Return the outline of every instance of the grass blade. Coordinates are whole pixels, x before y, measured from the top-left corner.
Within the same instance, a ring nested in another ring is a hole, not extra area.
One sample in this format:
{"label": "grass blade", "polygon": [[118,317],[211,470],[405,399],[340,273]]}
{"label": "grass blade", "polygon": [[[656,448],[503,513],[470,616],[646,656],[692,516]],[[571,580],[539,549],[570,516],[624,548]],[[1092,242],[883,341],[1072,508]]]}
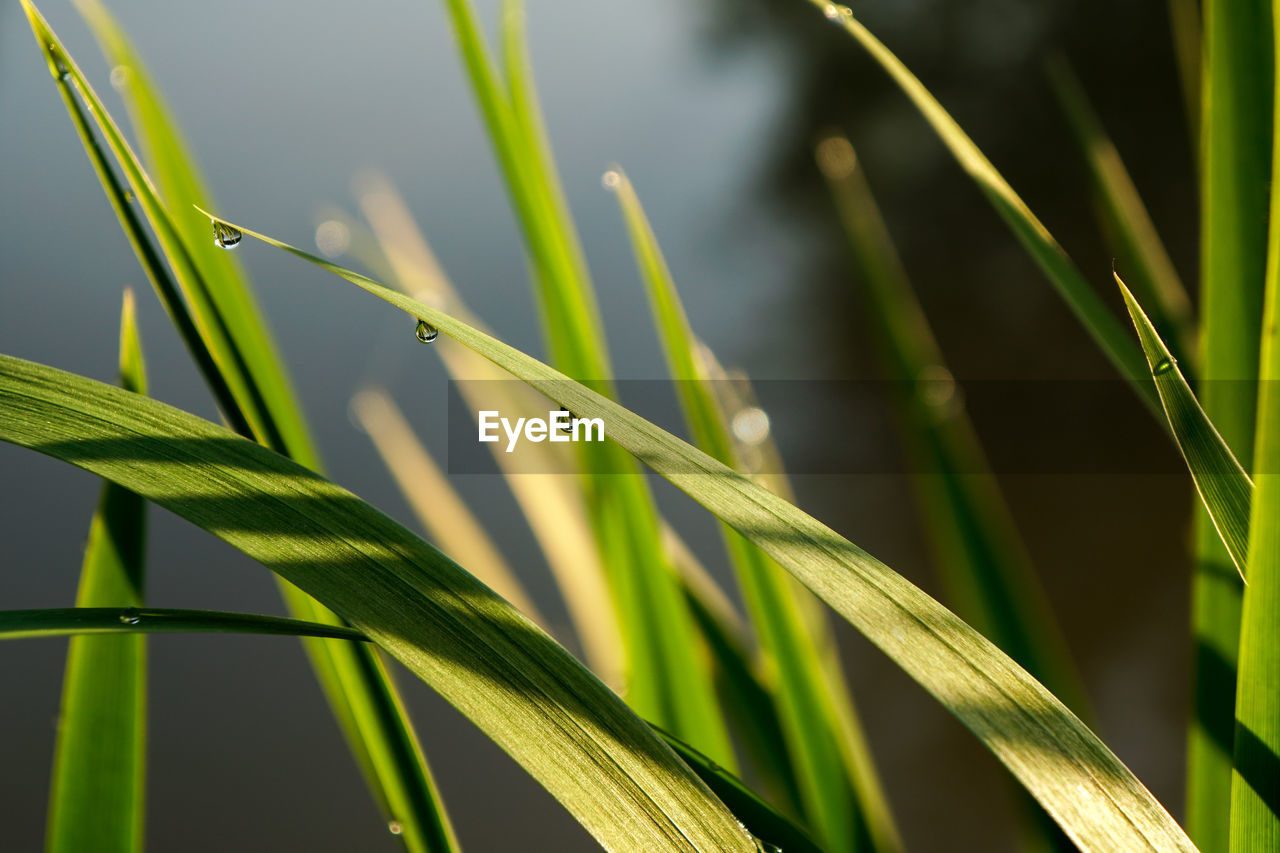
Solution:
{"label": "grass blade", "polygon": [[1175,438],[1191,473],[1202,502],[1240,575],[1244,577],[1248,550],[1250,509],[1254,484],[1194,395],[1172,355],[1132,294],[1117,275],[1118,282],[1132,318]]}
{"label": "grass blade", "polygon": [[614,693],[517,611],[425,542],[346,491],[288,459],[207,422],[154,401],[48,367],[0,355],[0,438],[69,462],[129,488],[218,536],[316,597],[427,682],[481,728],[565,805],[607,850],[755,851],[754,844],[727,810],[649,728]]}
{"label": "grass blade", "polygon": [[122,607],[77,607],[29,610],[0,610],[0,639],[21,639],[69,635],[155,633],[233,633],[299,636],[365,641],[364,635],[350,628],[264,615],[202,610]]}
{"label": "grass blade", "polygon": [[[316,468],[319,463],[269,339],[237,270],[223,259],[213,263],[207,277],[196,259],[210,251],[208,233],[190,246],[148,176],[87,80],[29,0],[22,4],[78,130],[112,202],[151,279],[233,429]],[[364,646],[306,641],[305,646],[329,701],[385,815],[401,825],[401,838],[411,851],[450,851],[456,846],[422,753],[383,665],[374,650]],[[101,7],[88,2],[84,8],[117,58],[130,63],[129,87],[140,133],[161,162],[174,193],[199,193],[199,181],[138,59]],[[165,270],[87,123],[73,86],[126,177],[169,262],[173,277]],[[282,594],[295,617],[340,625],[340,619],[294,588],[281,583]]]}
{"label": "grass blade", "polygon": [[1048,278],[1088,332],[1124,378],[1131,382],[1139,396],[1155,411],[1159,404],[1146,380],[1147,371],[1142,356],[1119,322],[1085,280],[1067,254],[980,150],[912,72],[845,8],[819,0],[812,0],[828,17],[846,30],[893,79],[916,106],[965,171],[969,174]]}
{"label": "grass blade", "polygon": [[[1266,216],[1271,169],[1273,35],[1270,3],[1211,0],[1203,4],[1204,68],[1201,132],[1201,250],[1199,379],[1203,380],[1200,396],[1205,412],[1246,470],[1252,467],[1259,345],[1267,246]],[[1192,617],[1196,654],[1193,676],[1195,713],[1189,733],[1187,823],[1191,835],[1206,853],[1225,853],[1229,848],[1229,817],[1241,588],[1228,569],[1229,557],[1209,516],[1196,512],[1196,565],[1192,594]]]}
{"label": "grass blade", "polygon": [[[901,842],[872,766],[858,766],[857,757],[869,757],[862,732],[839,717],[841,713],[832,691],[848,689],[842,682],[828,683],[818,650],[831,639],[811,637],[802,613],[804,590],[765,554],[726,526],[723,538],[750,616],[759,638],[765,671],[773,675],[771,692],[793,760],[806,819],[830,851],[900,849]],[[657,241],[632,185],[620,168],[606,176],[617,195],[667,359],[695,446],[726,465],[734,465],[734,441],[696,356],[698,347]],[[843,743],[845,733],[853,734],[854,743]]]}
{"label": "grass blade", "polygon": [[1201,138],[1201,80],[1204,61],[1201,40],[1200,8],[1197,0],[1168,0],[1171,33],[1179,81],[1184,100],[1189,133],[1190,147],[1194,155],[1198,155]]}
{"label": "grass blade", "polygon": [[626,409],[525,354],[437,310],[367,278],[264,235],[236,225],[242,232],[289,252],[346,279],[476,351],[580,416],[603,418],[607,436],[761,548],[870,639],[966,725],[1028,789],[1080,847],[1086,851],[1124,849],[1195,850],[1183,832],[1126,767],[1064,705],[993,644],[887,566],[781,498]]}
{"label": "grass blade", "polygon": [[1058,101],[1087,166],[1094,192],[1099,202],[1103,229],[1117,254],[1119,265],[1125,270],[1139,299],[1153,309],[1156,328],[1174,344],[1174,355],[1186,363],[1195,353],[1195,332],[1190,299],[1118,152],[1102,125],[1077,77],[1064,58],[1059,57],[1048,65],[1049,76]]}
{"label": "grass blade", "polygon": [[[1248,584],[1244,591],[1240,633],[1238,689],[1235,711],[1234,769],[1231,792],[1230,839],[1232,850],[1264,850],[1280,848],[1280,189],[1272,187],[1267,277],[1259,374],[1254,472],[1255,491],[1252,508],[1247,568]],[[1280,135],[1275,136],[1275,154],[1280,159]],[[1280,44],[1280,20],[1274,35]]]}
{"label": "grass blade", "polygon": [[[146,747],[146,648],[142,636],[73,637],[69,648],[53,770],[46,848],[57,853],[91,849],[124,853],[143,849]],[[110,608],[119,624],[120,608],[137,608],[143,604],[147,505],[141,496],[108,481],[90,527],[77,597],[77,607]],[[125,290],[120,331],[120,376],[122,388],[139,395],[146,393],[145,367],[137,331],[132,291]]]}

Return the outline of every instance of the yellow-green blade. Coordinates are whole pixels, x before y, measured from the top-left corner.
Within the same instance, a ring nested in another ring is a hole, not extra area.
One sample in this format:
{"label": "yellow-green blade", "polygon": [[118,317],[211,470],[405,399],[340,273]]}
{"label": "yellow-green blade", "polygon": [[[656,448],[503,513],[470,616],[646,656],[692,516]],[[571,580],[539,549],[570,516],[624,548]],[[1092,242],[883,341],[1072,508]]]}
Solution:
{"label": "yellow-green blade", "polygon": [[[847,690],[846,684],[827,680],[818,649],[829,646],[831,638],[811,636],[802,613],[804,591],[766,555],[731,529],[723,528],[724,541],[761,646],[764,670],[772,675],[770,686],[796,772],[804,813],[815,834],[829,851],[894,850],[902,846],[873,767],[857,765],[855,756],[868,756],[861,730],[841,715],[842,704],[835,702],[834,691]],[[630,182],[619,168],[606,176],[617,195],[680,402],[695,446],[722,463],[733,465],[735,452],[731,433],[695,354],[698,346],[653,231]],[[846,733],[857,742],[844,744]]]}
{"label": "yellow-green blade", "polygon": [[[75,124],[115,209],[162,300],[234,430],[313,466],[319,464],[265,329],[235,268],[225,263],[215,264],[209,277],[197,259],[212,245],[211,232],[201,236],[193,225],[189,241],[91,86],[34,6],[25,0],[23,6]],[[378,654],[367,646],[303,641],[332,708],[384,814],[400,826],[400,838],[411,851],[451,851],[457,845],[415,736]],[[162,163],[179,194],[198,191],[199,180],[136,56],[102,10],[90,4],[86,8],[113,50],[130,63],[129,83],[140,114],[137,131]],[[299,618],[339,624],[342,620],[283,582],[281,591],[292,613]],[[131,192],[122,189],[85,119],[86,109],[128,180]],[[152,227],[172,273],[165,269],[132,207],[134,198]],[[71,88],[85,101],[82,109]]]}
{"label": "yellow-green blade", "polygon": [[[1272,187],[1269,251],[1259,374],[1255,452],[1253,465],[1255,489],[1253,497],[1246,573],[1248,582],[1243,594],[1235,719],[1234,767],[1231,791],[1230,838],[1232,851],[1280,849],[1280,218],[1280,188]],[[1280,157],[1280,135],[1276,135],[1275,152]],[[1280,26],[1274,33],[1280,44]]]}
{"label": "yellow-green blade", "polygon": [[122,82],[119,87],[160,197],[206,285],[212,309],[219,314],[236,349],[242,353],[250,380],[261,389],[260,398],[291,457],[309,467],[317,467],[319,459],[283,364],[243,272],[232,253],[218,247],[212,239],[210,223],[190,210],[190,204],[210,205],[211,199],[186,145],[144,63],[122,29],[99,0],[76,0],[76,6],[90,27],[117,79]]}
{"label": "yellow-green blade", "polygon": [[761,548],[870,639],[967,726],[1021,782],[1078,845],[1086,851],[1195,849],[1167,812],[1120,761],[1062,703],[993,644],[886,565],[781,498],[644,419],[550,367],[432,307],[275,239],[238,226],[242,232],[292,253],[346,279],[476,351],[579,416],[603,418],[607,436]]}
{"label": "yellow-green blade", "polygon": [[438,691],[536,778],[609,850],[755,851],[754,843],[738,822],[642,720],[566,651],[495,594],[422,540],[345,490],[285,458],[217,426],[154,401],[42,365],[0,355],[0,439],[70,462],[127,488],[203,528],[272,569],[332,609]]}
{"label": "yellow-green blade", "polygon": [[1139,299],[1152,310],[1156,327],[1167,341],[1173,341],[1176,356],[1184,360],[1192,359],[1195,352],[1195,333],[1190,300],[1122,159],[1095,112],[1080,82],[1064,58],[1060,57],[1049,64],[1049,76],[1059,103],[1087,167],[1095,195],[1098,199],[1103,230],[1117,254],[1117,262]]}
{"label": "yellow-green blade", "polygon": [[[1271,169],[1273,59],[1271,5],[1265,0],[1207,0],[1203,4],[1203,68],[1200,163],[1201,234],[1199,393],[1205,412],[1247,471],[1253,457],[1259,341],[1266,257],[1268,191]],[[1241,588],[1231,571],[1231,559],[1208,515],[1197,508],[1192,610],[1194,650],[1192,718],[1187,749],[1187,827],[1204,853],[1225,853],[1229,848],[1229,814]]]}
{"label": "yellow-green blade", "polygon": [[1253,485],[1248,475],[1198,401],[1169,350],[1133,295],[1117,275],[1117,280],[1131,315],[1174,436],[1190,471],[1202,502],[1240,576],[1244,578],[1249,542],[1249,524]]}
{"label": "yellow-green blade", "polygon": [[239,633],[269,635],[302,636],[363,641],[368,639],[351,628],[279,617],[230,612],[164,608],[112,607],[76,607],[27,610],[0,610],[0,639],[24,639],[67,635],[157,633]]}
{"label": "yellow-green blade", "polygon": [[846,30],[892,78],[919,110],[964,170],[968,173],[1047,277],[1090,335],[1124,378],[1130,381],[1141,398],[1157,412],[1157,402],[1146,378],[1147,371],[1142,356],[1120,323],[1085,280],[1071,259],[1008,183],[950,115],[907,67],[844,7],[817,0],[811,0],[828,18]]}
{"label": "yellow-green blade", "polygon": [[[74,853],[90,849],[113,853],[143,850],[146,734],[146,650],[143,636],[73,637],[69,649],[53,766],[46,849],[54,853]],[[117,484],[107,482],[89,530],[76,605],[85,608],[138,608],[144,603],[146,504],[142,497]],[[139,395],[146,392],[145,367],[137,331],[132,292],[125,290],[120,331],[120,376],[122,388]]]}

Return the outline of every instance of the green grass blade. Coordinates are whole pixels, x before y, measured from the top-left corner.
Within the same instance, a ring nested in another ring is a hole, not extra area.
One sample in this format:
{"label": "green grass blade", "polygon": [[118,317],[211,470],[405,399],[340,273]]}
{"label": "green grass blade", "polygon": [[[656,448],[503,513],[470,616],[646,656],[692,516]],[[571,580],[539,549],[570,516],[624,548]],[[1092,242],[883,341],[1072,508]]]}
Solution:
{"label": "green grass blade", "polygon": [[1049,77],[1058,101],[1086,164],[1099,205],[1103,229],[1117,254],[1119,267],[1124,270],[1139,299],[1152,309],[1156,327],[1166,339],[1174,344],[1174,355],[1187,363],[1195,354],[1195,332],[1190,299],[1118,152],[1102,125],[1077,77],[1064,58],[1059,57],[1048,65]]}
{"label": "green grass blade", "polygon": [[[1230,839],[1232,851],[1280,849],[1280,188],[1272,187],[1268,264],[1259,374],[1254,472],[1255,491],[1252,509],[1247,567],[1248,586],[1244,589],[1239,651],[1238,688],[1235,711],[1234,769],[1231,792]],[[1275,136],[1275,155],[1280,163],[1280,134]],[[1276,21],[1275,39],[1280,43],[1280,21]]]}
{"label": "green grass blade", "polygon": [[[314,467],[318,462],[266,332],[236,269],[224,261],[214,263],[207,277],[197,260],[211,249],[210,235],[192,231],[192,245],[173,219],[149,177],[88,82],[33,5],[22,3],[78,130],[112,202],[151,279],[233,428]],[[376,651],[364,646],[313,642],[303,641],[336,715],[384,813],[401,825],[401,839],[413,851],[452,850],[456,845],[417,740]],[[130,63],[129,81],[141,136],[149,144],[179,195],[198,191],[199,180],[137,58],[100,7],[85,6],[113,51]],[[295,617],[340,625],[340,619],[297,590],[281,583],[282,594]],[[131,195],[123,191],[98,145],[71,87],[76,90],[130,184]],[[174,273],[170,279],[133,211],[129,195],[137,199]],[[177,295],[174,278],[187,298]]]}
{"label": "green grass blade", "polygon": [[1174,435],[1186,461],[1203,504],[1240,575],[1244,577],[1249,541],[1249,523],[1253,483],[1193,393],[1172,355],[1132,294],[1117,275],[1116,277],[1133,320]]}
{"label": "green grass blade", "polygon": [[761,548],[870,639],[966,725],[993,752],[1084,850],[1195,850],[1183,832],[1126,767],[1064,705],[993,644],[883,563],[776,495],[649,422],[541,362],[435,309],[367,278],[264,235],[237,226],[242,232],[289,252],[346,279],[476,351],[579,416],[603,418],[607,436]]}
{"label": "green grass blade", "polygon": [[1193,155],[1198,155],[1201,137],[1201,80],[1204,61],[1202,49],[1200,10],[1198,0],[1168,0],[1168,6],[1174,54],[1180,85],[1184,100],[1189,133],[1190,147]]}
{"label": "green grass blade", "polygon": [[[469,0],[445,0],[463,59],[499,160],[533,264],[539,308],[552,361],[570,375],[607,394],[612,394],[612,371],[594,293],[545,138],[524,46],[523,9],[519,2],[506,2],[502,14],[502,53],[506,66],[505,85],[493,66]],[[633,460],[611,446],[582,451],[586,499],[603,562],[609,574],[627,658],[627,697],[632,706],[729,767],[736,763],[717,703],[709,667],[691,655],[697,641],[696,627],[673,571],[664,562],[656,505]]]}
{"label": "green grass blade", "polygon": [[217,426],[154,401],[48,367],[0,355],[0,438],[66,461],[118,483],[218,536],[316,597],[428,683],[482,729],[565,805],[607,850],[754,851],[754,845],[733,816],[622,701],[569,654],[495,594],[426,543],[356,497],[309,470]]}
{"label": "green grass blade", "polygon": [[278,617],[242,613],[181,609],[122,607],[76,607],[27,610],[0,610],[0,639],[21,639],[70,635],[144,633],[225,633],[297,636],[366,641],[364,635],[350,628]]}
{"label": "green grass blade", "polygon": [[266,413],[291,457],[313,469],[320,462],[288,377],[243,272],[233,254],[217,247],[211,237],[209,222],[189,211],[191,204],[209,205],[211,200],[183,139],[138,53],[100,0],[75,0],[78,9],[91,28],[109,64],[124,71],[121,92],[162,201],[172,215],[172,221],[205,282],[211,310],[220,316],[235,349],[243,354],[249,381],[258,387]]}
{"label": "green grass blade", "polygon": [[[848,689],[842,682],[828,683],[818,649],[830,639],[810,636],[802,612],[804,591],[762,551],[725,526],[724,541],[761,646],[765,671],[773,675],[771,692],[795,766],[804,812],[817,837],[832,851],[865,849],[894,850],[902,846],[873,767],[857,767],[854,757],[866,753],[862,731],[844,721],[833,691]],[[735,452],[732,436],[697,358],[697,344],[656,239],[635,192],[626,175],[616,168],[607,176],[617,195],[667,358],[694,445],[724,464],[733,465]],[[852,733],[857,743],[842,744],[845,733]]]}
{"label": "green grass blade", "polygon": [[[1267,246],[1266,217],[1271,168],[1273,61],[1271,3],[1209,0],[1203,4],[1204,70],[1201,134],[1201,250],[1199,379],[1203,380],[1200,397],[1206,413],[1247,471],[1253,455],[1259,344]],[[1229,848],[1229,814],[1241,587],[1230,574],[1229,558],[1208,515],[1196,512],[1196,565],[1192,595],[1196,656],[1193,674],[1195,715],[1189,732],[1187,822],[1190,834],[1206,853],[1225,853]]]}
{"label": "green grass blade", "polygon": [[[112,853],[143,850],[146,746],[146,648],[142,636],[73,637],[69,648],[53,771],[46,848],[57,853],[92,849]],[[118,623],[120,608],[135,608],[143,605],[146,528],[146,503],[139,495],[108,481],[90,528],[77,597],[78,607],[113,609]],[[145,368],[136,325],[132,292],[124,291],[119,358],[122,387],[135,394],[146,393]]]}
{"label": "green grass blade", "polygon": [[1131,382],[1139,395],[1155,412],[1159,404],[1146,380],[1147,371],[1142,356],[1120,323],[1090,286],[1062,248],[997,170],[941,105],[904,64],[843,7],[817,0],[811,0],[831,19],[846,30],[892,78],[912,101],[962,167],[971,177],[1049,279],[1069,307],[1123,377]]}

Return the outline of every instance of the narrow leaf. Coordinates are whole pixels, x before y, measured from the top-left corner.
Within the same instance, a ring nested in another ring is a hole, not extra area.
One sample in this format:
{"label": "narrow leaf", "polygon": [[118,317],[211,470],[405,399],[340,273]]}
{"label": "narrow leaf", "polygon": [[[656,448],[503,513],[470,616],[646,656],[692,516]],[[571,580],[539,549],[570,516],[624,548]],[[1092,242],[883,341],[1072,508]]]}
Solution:
{"label": "narrow leaf", "polygon": [[481,728],[552,793],[607,850],[754,851],[754,843],[725,808],[651,730],[612,691],[517,611],[433,548],[350,493],[290,460],[207,422],[154,401],[48,367],[0,355],[0,438],[66,461],[137,491],[143,497],[206,529],[311,594],[417,674]]}
{"label": "narrow leaf", "polygon": [[1084,850],[1144,849],[1189,851],[1194,849],[1177,824],[1123,764],[1064,705],[993,644],[886,565],[781,498],[635,414],[533,358],[437,310],[362,276],[251,230],[242,231],[338,275],[415,317],[420,317],[582,417],[603,418],[607,436],[761,548],[857,628],[963,722],[993,752]]}
{"label": "narrow leaf", "polygon": [[[141,851],[143,846],[146,734],[146,650],[143,636],[119,637],[75,637],[70,641],[54,762],[46,847],[50,851]],[[146,528],[146,503],[140,496],[116,484],[107,482],[89,531],[76,605],[86,608],[112,608],[118,617],[121,608],[135,608],[143,605]],[[132,291],[125,290],[121,322],[119,359],[122,387],[137,395],[146,392],[145,368],[137,331]]]}
{"label": "narrow leaf", "polygon": [[1162,403],[1176,439],[1190,470],[1201,500],[1238,571],[1244,576],[1249,542],[1249,518],[1253,484],[1195,397],[1174,359],[1134,297],[1117,274],[1116,279],[1120,286],[1146,356]]}
{"label": "narrow leaf", "polygon": [[365,641],[366,637],[353,629],[292,619],[254,614],[196,610],[128,607],[77,607],[29,610],[0,610],[0,639],[22,639],[40,637],[93,634],[172,633],[233,633],[299,636]]}

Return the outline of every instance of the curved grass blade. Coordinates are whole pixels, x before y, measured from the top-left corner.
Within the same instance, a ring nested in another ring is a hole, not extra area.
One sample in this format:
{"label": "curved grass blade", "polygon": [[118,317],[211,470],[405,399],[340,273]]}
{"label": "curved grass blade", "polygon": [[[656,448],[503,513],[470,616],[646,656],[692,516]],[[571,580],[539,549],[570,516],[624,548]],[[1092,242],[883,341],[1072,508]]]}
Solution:
{"label": "curved grass blade", "polygon": [[[1204,4],[1203,82],[1200,164],[1201,241],[1199,397],[1207,415],[1237,459],[1249,471],[1253,455],[1260,331],[1267,252],[1268,189],[1271,179],[1273,53],[1270,3],[1215,0]],[[1196,653],[1193,672],[1194,706],[1187,752],[1187,824],[1191,835],[1206,853],[1225,853],[1229,850],[1234,708],[1242,590],[1230,571],[1228,556],[1212,519],[1197,509],[1195,535],[1196,564],[1192,590],[1192,620]]]}
{"label": "curved grass blade", "polygon": [[1249,538],[1249,522],[1253,483],[1197,400],[1168,349],[1132,294],[1117,274],[1116,278],[1130,312],[1173,432],[1189,468],[1201,500],[1241,577],[1245,577]]}
{"label": "curved grass blade", "polygon": [[1127,768],[1062,703],[993,644],[886,565],[781,498],[635,414],[533,358],[433,308],[362,276],[257,232],[236,225],[244,233],[296,255],[351,282],[476,351],[579,416],[603,418],[607,436],[766,552],[857,628],[964,723],[1026,787],[1083,850],[1195,850],[1181,829]]}
{"label": "curved grass blade", "polygon": [[503,600],[422,540],[346,491],[292,461],[207,422],[154,401],[48,367],[0,355],[0,438],[63,460],[137,491],[140,495],[206,529],[304,589],[408,667],[481,728],[555,796],[609,850],[754,851],[754,845],[733,816],[623,702],[570,655]]}
{"label": "curved grass blade", "polygon": [[126,607],[77,607],[27,610],[0,610],[0,639],[24,639],[67,635],[157,633],[224,633],[299,636],[348,640],[363,642],[369,638],[350,628],[278,617],[242,613],[179,609]]}
{"label": "curved grass blade", "polygon": [[[223,296],[216,297],[186,240],[159,197],[157,190],[88,82],[29,0],[22,3],[66,104],[111,201],[164,304],[234,429],[316,468],[319,464],[265,330],[237,272],[224,264],[214,280]],[[335,714],[384,814],[401,826],[400,838],[411,851],[450,851],[457,846],[420,747],[377,652],[366,646],[303,641]],[[198,179],[133,53],[99,8],[96,20],[134,70],[126,76],[147,120],[139,124],[140,135],[159,151],[180,190],[198,191]],[[281,592],[295,617],[338,624],[342,621],[299,591],[282,582]],[[120,186],[95,139],[72,88],[76,89],[130,183],[131,195]],[[137,198],[189,303],[182,299],[134,213],[130,197]],[[208,251],[207,237],[198,243]]]}
{"label": "curved grass blade", "polygon": [[[146,650],[143,636],[123,637],[77,637],[70,641],[53,767],[46,847],[52,853],[94,849],[116,853],[143,850],[146,746]],[[90,527],[77,596],[78,607],[136,608],[143,604],[146,536],[146,503],[139,495],[108,481]],[[139,395],[146,393],[145,366],[137,330],[133,293],[124,291],[120,330],[120,377],[122,388]]]}
{"label": "curved grass blade", "polygon": [[819,0],[810,0],[851,35],[892,78],[912,101],[962,167],[967,172],[1052,283],[1061,296],[1121,375],[1131,383],[1141,399],[1155,412],[1160,411],[1154,393],[1146,379],[1147,371],[1142,356],[1117,319],[1088,284],[1067,254],[986,157],[912,72],[845,8]]}
{"label": "curved grass blade", "polygon": [[1118,152],[1102,125],[1076,75],[1062,56],[1048,64],[1049,79],[1088,169],[1095,194],[1099,202],[1103,229],[1114,248],[1139,298],[1154,310],[1155,327],[1175,345],[1175,356],[1188,363],[1195,353],[1195,331],[1190,299]]}
{"label": "curved grass blade", "polygon": [[[841,716],[833,691],[848,689],[844,682],[829,683],[817,648],[829,645],[830,637],[811,637],[802,613],[804,590],[760,550],[729,528],[723,528],[724,541],[760,642],[765,671],[773,674],[771,691],[796,770],[804,812],[815,833],[830,851],[869,849],[888,851],[902,846],[859,729]],[[632,185],[616,166],[607,176],[618,198],[667,360],[695,446],[726,465],[734,464],[735,448],[727,424],[696,357],[697,344],[657,241]],[[855,743],[843,743],[845,733],[853,733]],[[867,766],[859,766],[858,757],[867,757]]]}
{"label": "curved grass blade", "polygon": [[[1253,499],[1247,569],[1248,584],[1243,597],[1235,720],[1234,767],[1231,792],[1230,841],[1232,850],[1264,850],[1280,848],[1280,217],[1280,189],[1273,186],[1266,290],[1261,349],[1254,466],[1255,493]],[[1276,22],[1275,38],[1280,44],[1280,21]],[[1276,135],[1275,152],[1280,156],[1280,135]]]}

